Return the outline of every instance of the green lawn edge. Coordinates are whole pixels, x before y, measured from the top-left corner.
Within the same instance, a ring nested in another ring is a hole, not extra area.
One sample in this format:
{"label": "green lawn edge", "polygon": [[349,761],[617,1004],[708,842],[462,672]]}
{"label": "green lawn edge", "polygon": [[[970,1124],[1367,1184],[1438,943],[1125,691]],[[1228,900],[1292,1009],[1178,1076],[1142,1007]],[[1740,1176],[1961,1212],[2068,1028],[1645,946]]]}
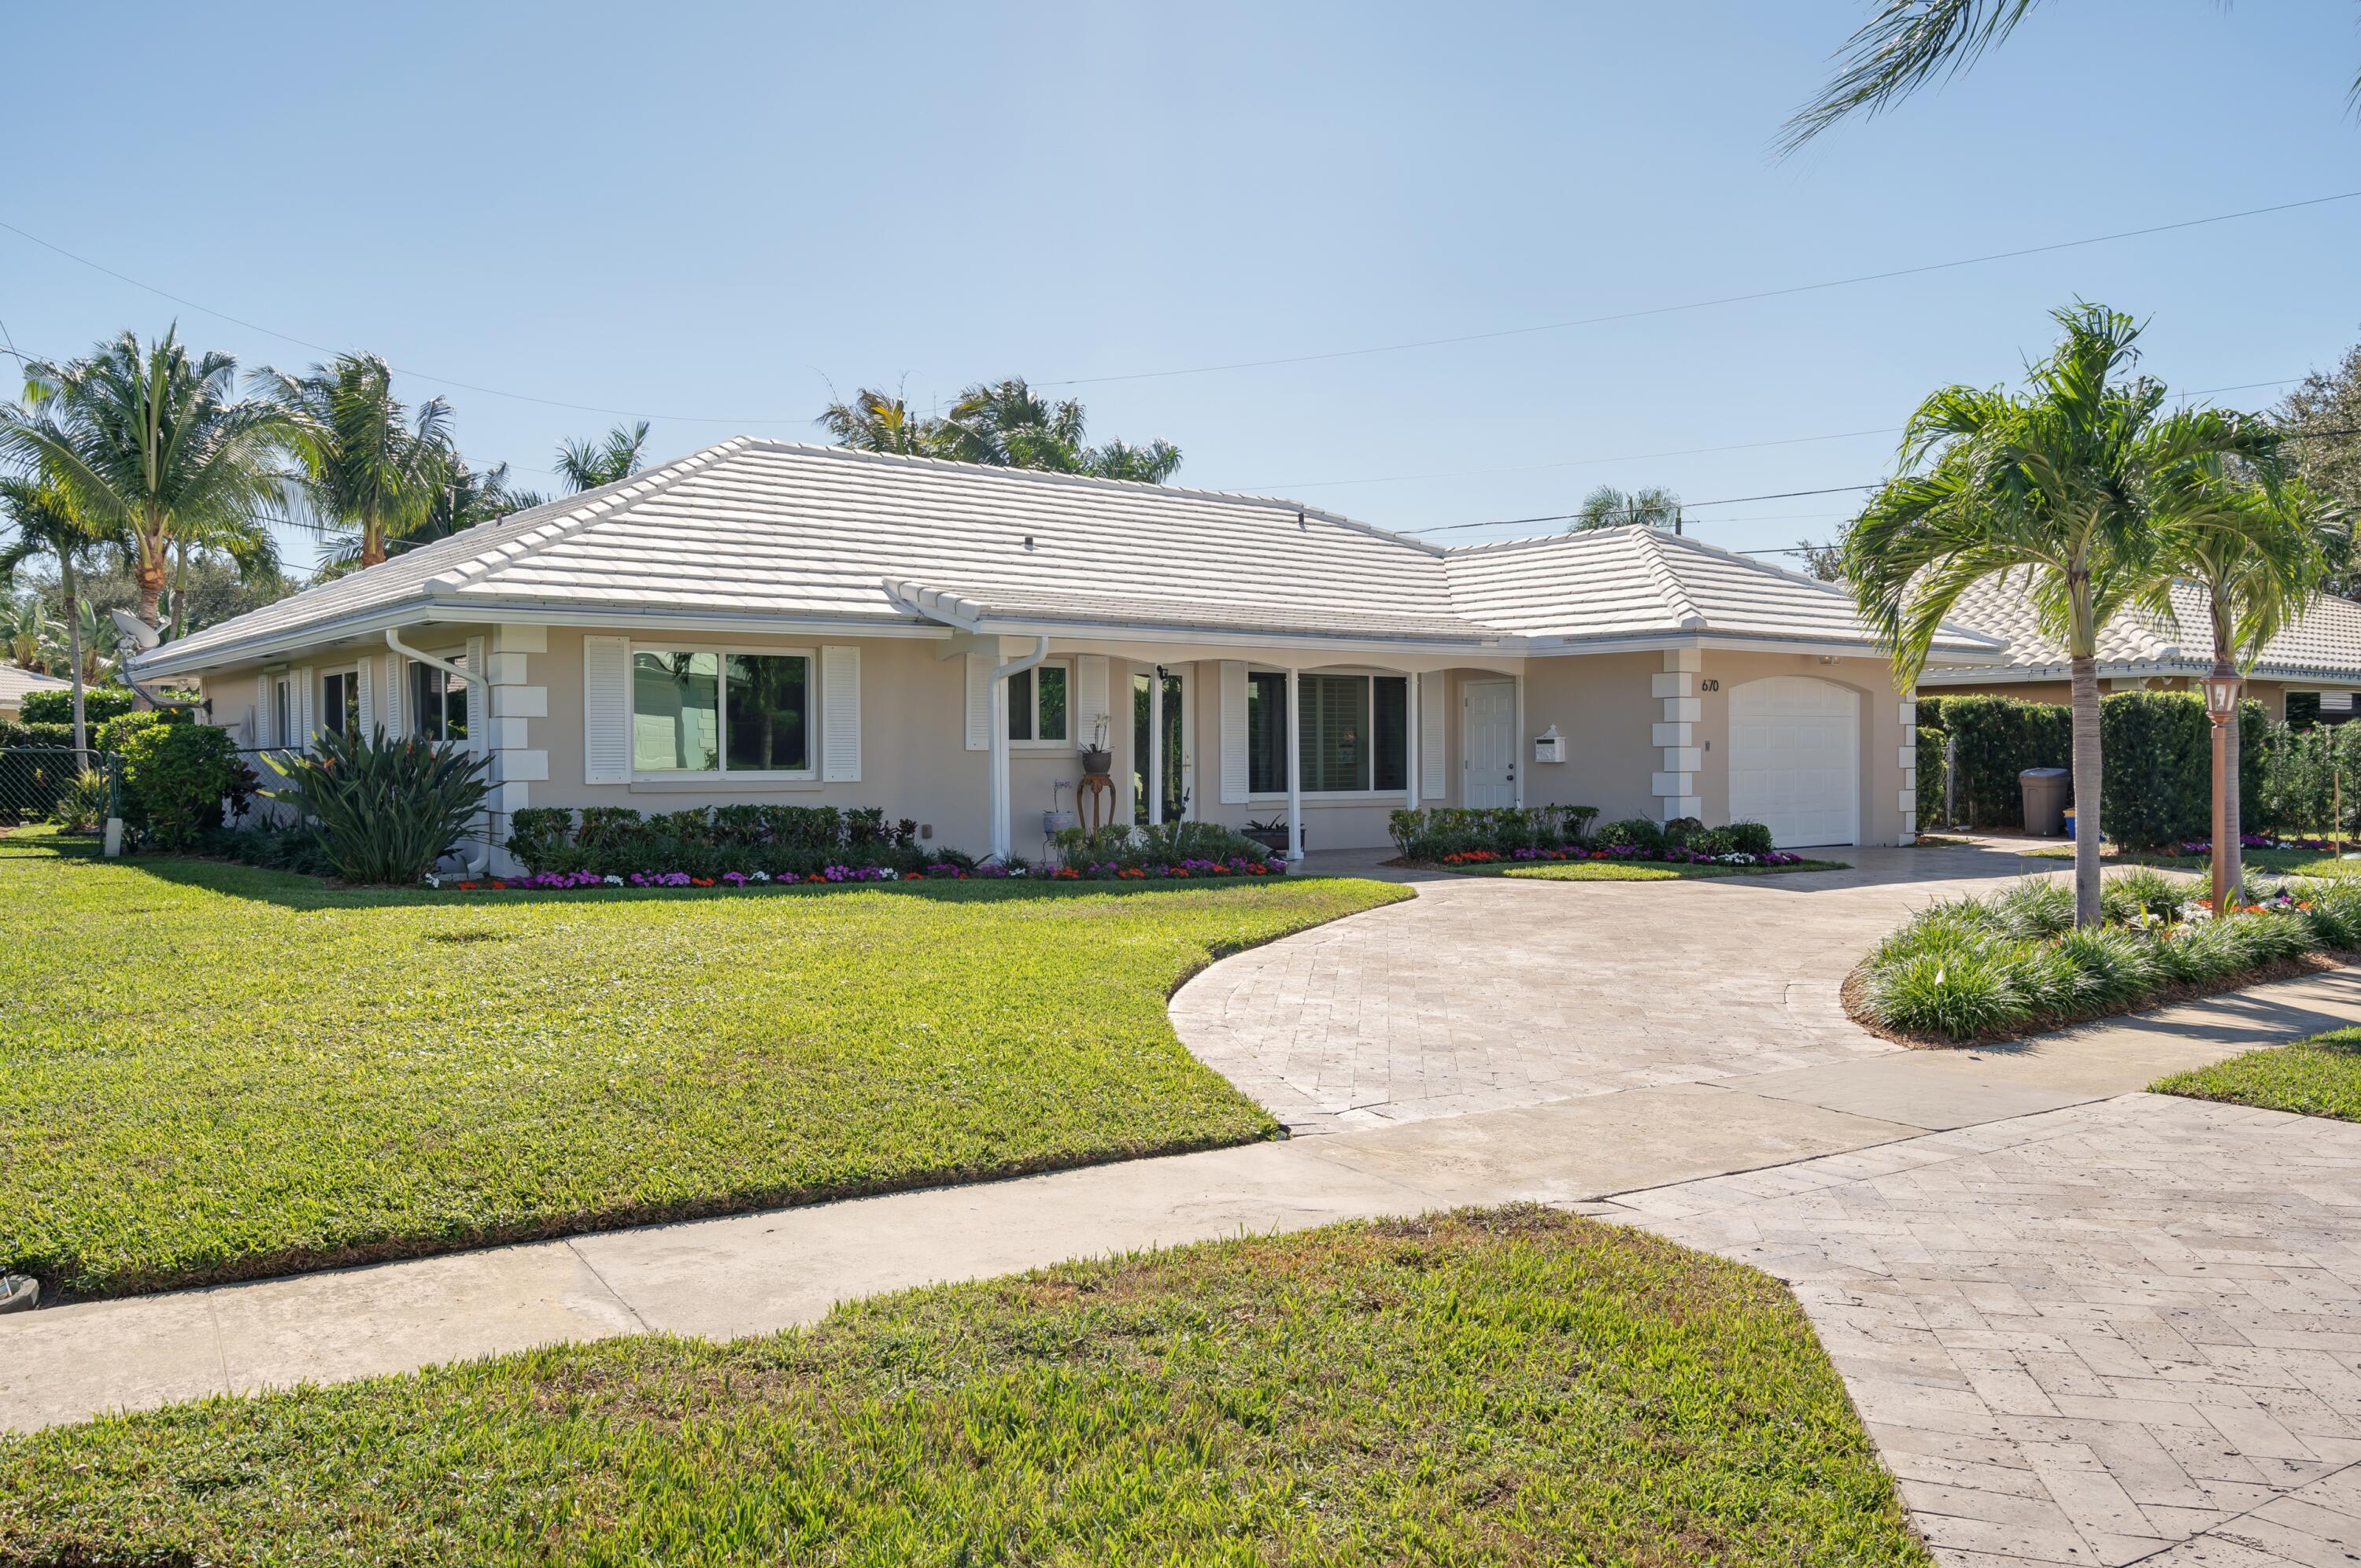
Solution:
{"label": "green lawn edge", "polygon": [[1527,1206],[1212,1242],[849,1303],[808,1329],[724,1343],[653,1335],[560,1346],[347,1385],[192,1402],[0,1441],[0,1538],[12,1560],[38,1563],[773,1563],[829,1564],[1581,1563],[1925,1566],[1930,1562],[1801,1306],[1767,1274],[1631,1228]]}
{"label": "green lawn edge", "polygon": [[1221,957],[1415,894],[1383,882],[1312,877],[1171,885],[936,883],[741,894],[717,890],[467,894],[331,889],[313,880],[220,862],[152,858],[104,862],[36,830],[0,837],[0,898],[12,907],[12,938],[0,959],[0,1267],[35,1275],[51,1296],[123,1295],[1213,1148],[1278,1135],[1270,1114],[1185,1050],[1165,1012],[1172,991]]}
{"label": "green lawn edge", "polygon": [[2361,1122],[2361,1028],[2347,1027],[2246,1053],[2211,1066],[2165,1076],[2149,1087],[2152,1092],[2352,1122]]}

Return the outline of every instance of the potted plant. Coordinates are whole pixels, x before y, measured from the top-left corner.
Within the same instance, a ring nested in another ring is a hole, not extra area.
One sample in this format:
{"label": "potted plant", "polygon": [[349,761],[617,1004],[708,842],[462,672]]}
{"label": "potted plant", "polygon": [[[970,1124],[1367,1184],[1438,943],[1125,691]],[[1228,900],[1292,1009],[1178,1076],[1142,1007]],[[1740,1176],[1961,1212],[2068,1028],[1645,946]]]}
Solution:
{"label": "potted plant", "polygon": [[1080,759],[1085,774],[1107,775],[1112,772],[1112,753],[1108,744],[1107,718],[1101,717],[1093,720],[1091,740],[1080,750]]}
{"label": "potted plant", "polygon": [[[1263,845],[1277,854],[1285,854],[1289,847],[1289,826],[1286,818],[1275,818],[1268,820],[1248,820],[1244,830],[1244,836]],[[1308,835],[1306,844],[1308,850]]]}

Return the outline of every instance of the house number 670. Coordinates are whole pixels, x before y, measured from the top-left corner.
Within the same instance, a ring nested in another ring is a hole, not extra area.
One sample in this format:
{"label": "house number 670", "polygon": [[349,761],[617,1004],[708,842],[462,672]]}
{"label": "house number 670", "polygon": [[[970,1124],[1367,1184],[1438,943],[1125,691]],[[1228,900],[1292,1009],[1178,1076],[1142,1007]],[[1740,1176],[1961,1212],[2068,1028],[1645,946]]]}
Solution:
{"label": "house number 670", "polygon": [[1720,688],[1720,682],[1717,679],[1705,679],[1700,684],[1700,689],[1707,692],[1718,692]]}

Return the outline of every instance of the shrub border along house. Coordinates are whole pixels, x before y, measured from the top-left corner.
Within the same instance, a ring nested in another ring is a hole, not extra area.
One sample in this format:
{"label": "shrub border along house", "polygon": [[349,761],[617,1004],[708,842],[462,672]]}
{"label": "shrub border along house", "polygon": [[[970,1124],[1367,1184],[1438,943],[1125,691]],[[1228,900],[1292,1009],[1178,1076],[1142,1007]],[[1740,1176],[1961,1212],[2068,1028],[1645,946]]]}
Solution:
{"label": "shrub border along house", "polygon": [[2348,959],[2361,947],[2361,883],[2295,881],[2273,891],[2242,890],[2242,903],[2225,918],[2216,918],[2196,880],[2138,867],[2108,874],[2102,884],[2103,925],[2075,929],[2072,889],[2064,882],[2035,878],[2000,894],[1940,900],[1917,913],[1872,950],[1844,985],[1847,1010],[1863,1026],[1905,1042],[1950,1046],[2002,1039],[2135,1010],[2165,1000],[2229,990]]}
{"label": "shrub border along house", "polygon": [[1743,868],[1799,866],[1807,863],[1803,856],[1774,849],[1770,829],[1761,823],[1741,821],[1712,829],[1692,817],[1660,824],[1642,817],[1619,819],[1587,832],[1598,808],[1586,806],[1475,809],[1441,807],[1393,811],[1389,827],[1403,863],[1456,870],[1521,862],[1627,861]]}

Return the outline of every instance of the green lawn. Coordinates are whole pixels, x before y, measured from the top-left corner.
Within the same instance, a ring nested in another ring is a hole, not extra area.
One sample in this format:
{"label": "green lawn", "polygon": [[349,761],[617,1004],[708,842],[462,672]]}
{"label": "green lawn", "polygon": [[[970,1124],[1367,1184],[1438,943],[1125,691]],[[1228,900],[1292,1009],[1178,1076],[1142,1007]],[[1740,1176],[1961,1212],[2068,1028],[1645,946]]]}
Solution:
{"label": "green lawn", "polygon": [[[2361,860],[2344,860],[2324,851],[2301,850],[2246,850],[2241,858],[2247,871],[2279,876],[2317,878],[2361,876]],[[2211,858],[2114,850],[2104,857],[2110,866],[2145,865],[2195,873],[2209,872]],[[2072,860],[2073,849],[2070,843],[2022,852],[2031,858]]]}
{"label": "green lawn", "polygon": [[2169,1076],[2151,1086],[2153,1091],[2361,1123],[2361,1030],[2347,1027],[2280,1047],[2246,1053],[2213,1067]]}
{"label": "green lawn", "polygon": [[649,1336],[557,1348],[344,1387],[179,1406],[0,1443],[0,1556],[38,1563],[411,1563],[1273,1564],[1928,1565],[1801,1309],[1770,1277],[1642,1234],[1530,1207],[1225,1242],[884,1298],[839,1309],[814,1329],[728,1344]]}
{"label": "green lawn", "polygon": [[1722,865],[1603,861],[1516,862],[1446,868],[1457,874],[1493,875],[1532,880],[1639,882],[1670,880],[1697,880],[1850,869],[1849,863],[1809,860],[1793,865],[1744,867]]}
{"label": "green lawn", "polygon": [[194,860],[98,861],[40,829],[0,838],[0,1264],[82,1294],[126,1291],[1250,1140],[1274,1133],[1269,1116],[1185,1052],[1165,1018],[1169,992],[1214,957],[1408,894],[1405,889],[1345,878],[1119,890],[971,882],[797,892],[537,894],[329,892],[309,879]]}

